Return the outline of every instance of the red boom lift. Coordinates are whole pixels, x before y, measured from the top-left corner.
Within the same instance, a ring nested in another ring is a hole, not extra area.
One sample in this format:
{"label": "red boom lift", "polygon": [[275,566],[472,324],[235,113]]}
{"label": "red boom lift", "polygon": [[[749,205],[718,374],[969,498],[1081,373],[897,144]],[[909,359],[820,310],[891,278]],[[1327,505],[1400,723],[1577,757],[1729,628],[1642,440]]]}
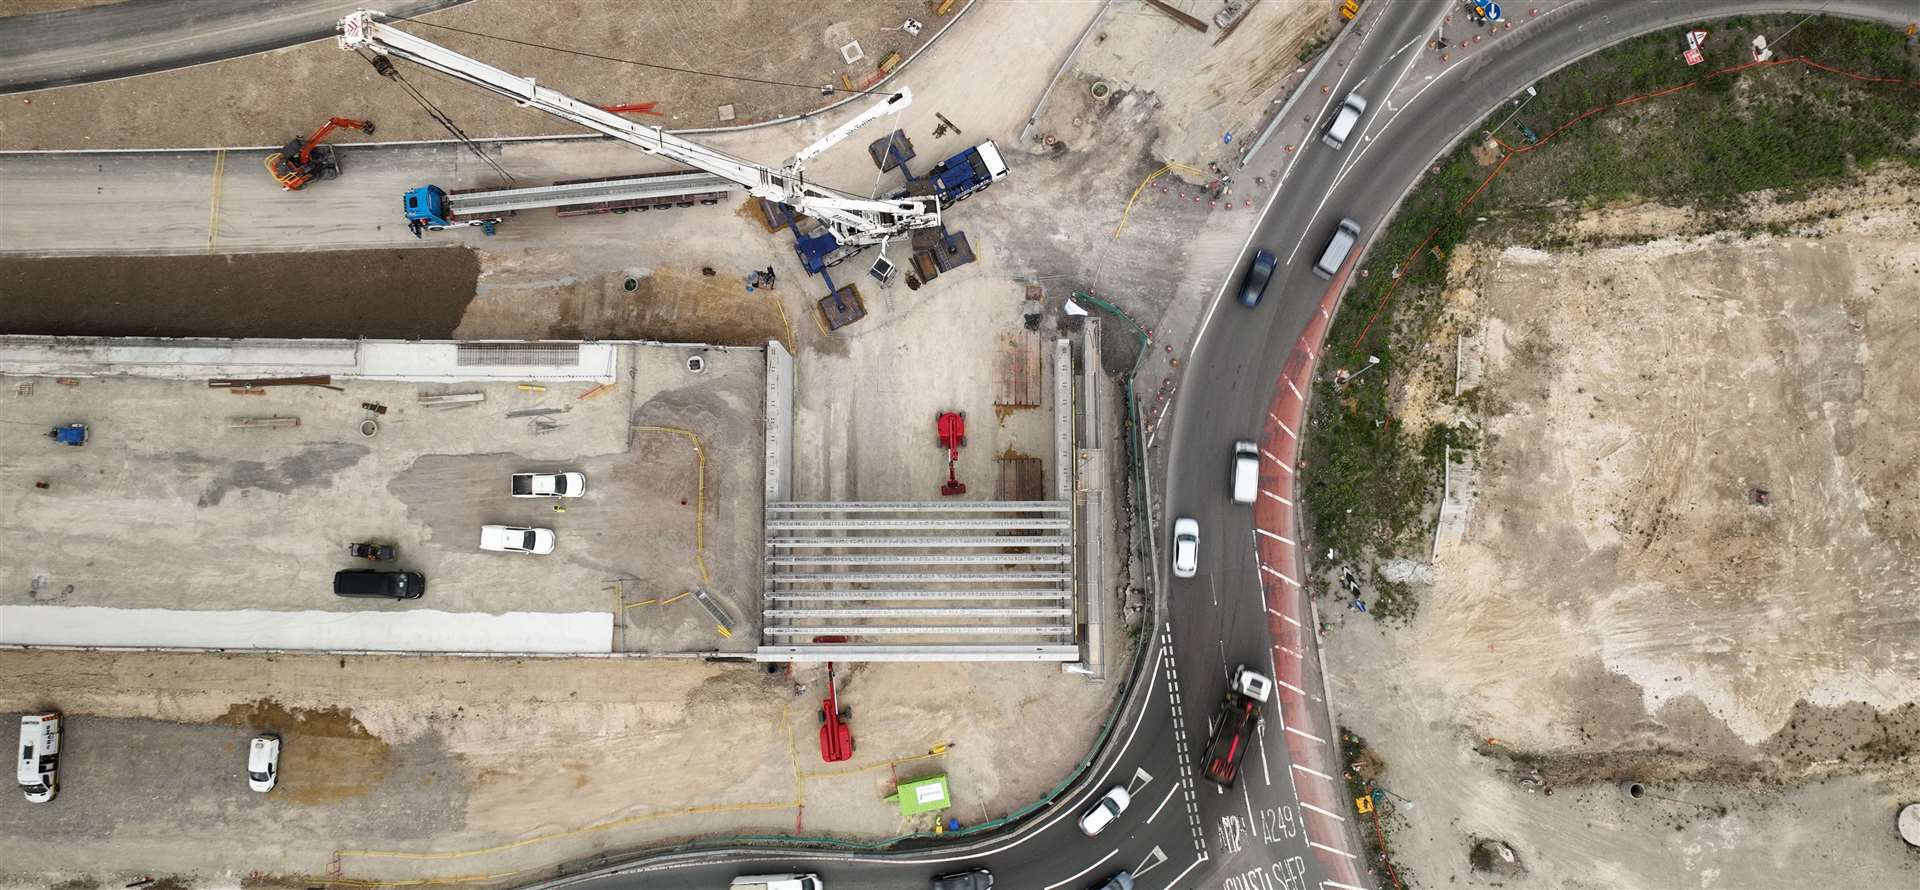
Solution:
{"label": "red boom lift", "polygon": [[956,479],[955,468],[960,448],[966,444],[964,412],[939,412],[936,417],[937,443],[948,451],[949,473],[948,480],[942,484],[940,491],[941,495],[948,496],[963,494],[967,491],[967,486]]}
{"label": "red boom lift", "polygon": [[315,178],[330,179],[338,176],[339,170],[332,148],[320,144],[336,129],[354,129],[370,135],[376,130],[373,122],[331,116],[327,121],[306,138],[294,138],[279,152],[268,156],[265,160],[266,169],[287,190],[298,190]]}
{"label": "red boom lift", "polygon": [[833,663],[828,662],[827,697],[823,700],[821,712],[820,748],[823,761],[831,763],[848,760],[853,756],[854,745],[850,730],[851,708],[838,705],[834,679]]}

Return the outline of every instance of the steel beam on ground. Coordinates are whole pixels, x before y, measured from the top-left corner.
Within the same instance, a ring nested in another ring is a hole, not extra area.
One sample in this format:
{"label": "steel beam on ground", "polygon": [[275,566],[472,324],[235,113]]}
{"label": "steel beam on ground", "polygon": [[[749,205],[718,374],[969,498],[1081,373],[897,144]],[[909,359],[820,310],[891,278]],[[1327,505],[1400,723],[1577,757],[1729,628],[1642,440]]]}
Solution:
{"label": "steel beam on ground", "polygon": [[769,619],[800,619],[891,618],[895,619],[963,617],[1002,618],[1052,618],[1071,617],[1071,608],[958,607],[952,608],[924,607],[905,608],[851,608],[767,609],[762,614]]}
{"label": "steel beam on ground", "polygon": [[772,662],[846,662],[865,661],[892,662],[1030,661],[1068,662],[1078,658],[1078,647],[1073,645],[1045,644],[929,644],[921,645],[836,644],[815,646],[761,645],[754,654],[754,660]]}
{"label": "steel beam on ground", "polygon": [[1037,512],[1064,513],[1071,508],[1071,503],[1060,501],[925,501],[921,502],[786,502],[768,503],[765,508],[770,512],[821,512],[838,513],[861,512],[925,512],[944,513],[981,512]]}
{"label": "steel beam on ground", "polygon": [[1060,530],[1072,527],[1069,518],[1019,517],[979,519],[875,519],[849,518],[823,519],[767,519],[765,524],[768,531],[826,531],[900,529],[923,530],[945,529],[960,530]]}
{"label": "steel beam on ground", "polygon": [[905,573],[790,573],[769,575],[768,580],[778,583],[914,583],[986,584],[1048,582],[1064,584],[1071,582],[1071,572],[999,572],[977,573],[909,572]]}
{"label": "steel beam on ground", "polygon": [[837,554],[815,555],[781,555],[769,557],[767,563],[774,566],[891,566],[924,565],[1070,565],[1073,556],[1063,553],[1023,553],[992,554],[952,553],[926,554]]}
{"label": "steel beam on ground", "polygon": [[981,625],[920,625],[916,626],[874,625],[821,625],[817,626],[767,626],[763,634],[775,636],[804,636],[823,635],[846,636],[907,635],[939,636],[952,634],[965,635],[1039,636],[1065,635],[1071,632],[1071,627],[1064,625],[1017,626]]}
{"label": "steel beam on ground", "polygon": [[892,537],[793,537],[769,538],[768,545],[776,547],[842,548],[884,548],[911,547],[930,548],[1004,547],[1051,548],[1072,546],[1072,538],[1065,536],[1034,536],[946,537],[914,536]]}
{"label": "steel beam on ground", "polygon": [[1054,404],[1055,462],[1054,469],[1055,479],[1054,496],[1064,509],[1071,509],[1074,495],[1072,452],[1072,425],[1073,415],[1071,342],[1064,338],[1056,339],[1054,353]]}

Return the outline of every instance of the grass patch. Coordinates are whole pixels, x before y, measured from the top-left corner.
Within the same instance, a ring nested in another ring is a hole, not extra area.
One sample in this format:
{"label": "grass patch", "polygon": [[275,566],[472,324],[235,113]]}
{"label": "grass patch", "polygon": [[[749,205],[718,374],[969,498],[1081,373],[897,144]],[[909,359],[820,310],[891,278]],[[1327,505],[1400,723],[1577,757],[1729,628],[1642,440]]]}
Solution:
{"label": "grass patch", "polygon": [[[1750,59],[1746,50],[1754,34],[1781,35],[1799,16],[1753,16],[1674,28],[1626,41],[1544,79],[1524,107],[1509,102],[1489,115],[1461,146],[1440,160],[1376,237],[1364,268],[1331,326],[1315,391],[1305,455],[1304,507],[1315,550],[1331,548],[1340,562],[1365,563],[1404,554],[1424,555],[1431,530],[1426,508],[1438,496],[1446,448],[1477,448],[1474,430],[1443,425],[1407,430],[1393,414],[1391,394],[1403,375],[1415,373],[1440,311],[1446,256],[1471,235],[1476,215],[1519,232],[1537,231],[1557,214],[1557,201],[1584,205],[1638,197],[1732,214],[1747,192],[1772,189],[1802,189],[1847,177],[1865,165],[1890,160],[1920,167],[1920,88],[1864,83],[1796,64],[1753,68],[1700,81],[1691,88],[1620,108],[1613,103],[1676,86]],[[1920,79],[1919,57],[1895,27],[1818,16],[1802,23],[1776,50],[1780,58],[1804,53],[1817,63],[1869,76]],[[1525,145],[1521,125],[1542,137],[1559,130],[1544,146],[1515,158],[1465,215],[1457,211],[1492,171],[1473,157],[1481,132],[1493,131],[1510,145]],[[1413,587],[1375,579],[1375,616],[1410,620],[1419,603]],[[1708,63],[1690,70],[1679,54],[1687,29],[1709,30]],[[1331,382],[1334,369],[1359,370],[1373,354],[1382,364],[1341,387]],[[1462,394],[1467,407],[1487,407],[1485,393]],[[1567,122],[1603,105],[1606,110],[1563,128]],[[1418,249],[1397,283],[1394,272]]]}

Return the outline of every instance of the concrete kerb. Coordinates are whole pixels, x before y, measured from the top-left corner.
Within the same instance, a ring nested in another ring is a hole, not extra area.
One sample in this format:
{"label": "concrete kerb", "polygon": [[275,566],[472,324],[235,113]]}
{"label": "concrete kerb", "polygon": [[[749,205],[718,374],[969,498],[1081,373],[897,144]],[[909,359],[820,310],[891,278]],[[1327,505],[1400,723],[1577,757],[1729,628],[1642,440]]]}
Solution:
{"label": "concrete kerb", "polygon": [[1019,135],[1018,142],[1023,145],[1030,141],[1045,102],[1066,69],[1071,65],[1086,41],[1113,5],[1113,0],[1107,0],[1062,61],[1037,100]]}
{"label": "concrete kerb", "polygon": [[[922,54],[931,48],[970,12],[980,0],[968,0],[936,33],[872,87],[818,109],[764,121],[727,127],[698,128],[668,131],[681,136],[696,136],[746,131],[800,121],[831,112],[870,95],[899,76]],[[225,151],[275,151],[284,146],[277,144],[254,146],[219,146],[167,148],[0,150],[0,156],[137,154],[198,153]],[[483,144],[558,142],[612,138],[596,133],[474,138],[471,142]],[[388,148],[422,146],[459,145],[461,141],[453,139],[433,139],[339,143],[340,147]]]}
{"label": "concrete kerb", "polygon": [[1341,30],[1326,46],[1313,66],[1284,102],[1240,161],[1241,168],[1249,164],[1290,113],[1294,105],[1305,91],[1304,87],[1317,78],[1326,64],[1334,55],[1335,51],[1344,40],[1355,31],[1359,18],[1357,17],[1346,23]]}

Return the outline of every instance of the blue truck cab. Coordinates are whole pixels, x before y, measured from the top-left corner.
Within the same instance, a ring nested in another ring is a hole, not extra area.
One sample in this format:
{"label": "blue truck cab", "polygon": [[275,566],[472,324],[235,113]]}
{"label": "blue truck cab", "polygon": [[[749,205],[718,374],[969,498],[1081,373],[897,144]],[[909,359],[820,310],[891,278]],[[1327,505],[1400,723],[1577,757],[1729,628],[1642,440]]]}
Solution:
{"label": "blue truck cab", "polygon": [[932,182],[944,206],[963,199],[976,192],[988,188],[993,182],[1006,177],[1008,169],[996,145],[991,140],[959,153],[933,167],[923,178]]}
{"label": "blue truck cab", "polygon": [[408,222],[418,221],[430,228],[436,230],[453,226],[452,222],[448,219],[447,193],[438,186],[428,185],[408,190],[403,196],[403,209]]}

